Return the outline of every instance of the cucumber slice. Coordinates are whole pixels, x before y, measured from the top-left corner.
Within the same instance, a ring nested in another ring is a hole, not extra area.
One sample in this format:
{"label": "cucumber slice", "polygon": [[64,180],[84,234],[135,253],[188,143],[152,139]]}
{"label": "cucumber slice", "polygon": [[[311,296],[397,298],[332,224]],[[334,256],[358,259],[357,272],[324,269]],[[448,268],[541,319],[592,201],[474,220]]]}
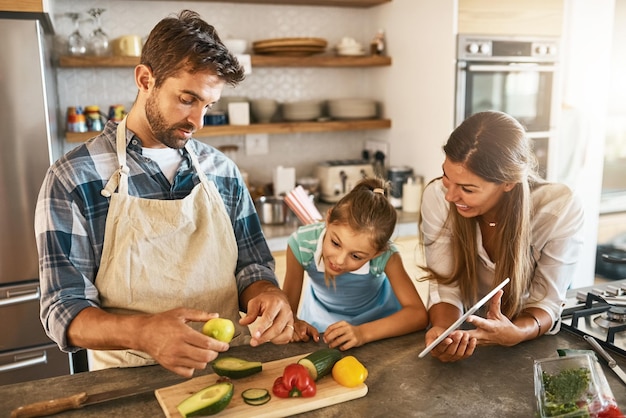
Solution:
{"label": "cucumber slice", "polygon": [[266,397],[255,401],[248,400],[244,399],[244,402],[249,405],[254,406],[258,406],[263,405],[267,403],[271,400],[271,395],[268,394]]}
{"label": "cucumber slice", "polygon": [[198,416],[214,415],[220,412],[226,408],[232,399],[234,388],[233,384],[229,382],[223,382],[212,385],[197,392],[182,401],[176,408],[184,418]]}
{"label": "cucumber slice", "polygon": [[268,390],[259,388],[251,388],[242,392],[242,396],[245,403],[253,406],[257,406],[262,405],[268,402],[272,398]]}
{"label": "cucumber slice", "polygon": [[254,401],[265,397],[269,395],[269,391],[267,389],[255,388],[249,388],[242,392],[242,397],[245,399]]}
{"label": "cucumber slice", "polygon": [[249,376],[258,373],[262,371],[262,362],[253,362],[233,357],[221,357],[211,363],[214,372],[218,375],[228,377],[232,379],[237,379]]}

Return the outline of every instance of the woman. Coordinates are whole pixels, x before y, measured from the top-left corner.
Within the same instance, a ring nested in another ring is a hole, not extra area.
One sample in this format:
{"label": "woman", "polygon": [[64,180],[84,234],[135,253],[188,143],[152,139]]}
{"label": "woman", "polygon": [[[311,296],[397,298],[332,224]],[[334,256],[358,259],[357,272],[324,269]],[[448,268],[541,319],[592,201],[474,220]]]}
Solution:
{"label": "woman", "polygon": [[582,245],[583,212],[581,204],[565,185],[545,182],[535,173],[536,161],[524,129],[515,119],[504,113],[488,111],[472,115],[453,131],[444,148],[443,177],[434,180],[425,188],[421,213],[421,230],[429,281],[429,312],[431,327],[426,334],[426,345],[432,342],[467,309],[508,276],[511,282],[487,304],[485,318],[473,315],[467,320],[476,329],[455,331],[430,352],[444,363],[471,357],[478,345],[496,345],[510,346],[559,330],[561,306],[575,270],[577,258]]}

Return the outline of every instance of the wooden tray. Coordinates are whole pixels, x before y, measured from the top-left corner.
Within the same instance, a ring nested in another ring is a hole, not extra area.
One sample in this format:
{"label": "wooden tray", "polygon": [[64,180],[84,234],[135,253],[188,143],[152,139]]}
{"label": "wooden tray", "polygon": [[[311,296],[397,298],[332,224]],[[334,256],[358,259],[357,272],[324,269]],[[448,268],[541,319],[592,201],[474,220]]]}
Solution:
{"label": "wooden tray", "polygon": [[253,48],[255,54],[265,55],[284,56],[309,56],[326,52],[324,48],[297,47],[282,47],[278,48]]}
{"label": "wooden tray", "polygon": [[300,52],[321,53],[325,51],[326,47],[310,46],[282,46],[278,47],[255,47],[253,48],[256,53],[281,53]]}
{"label": "wooden tray", "polygon": [[[266,363],[263,363],[263,371],[247,378],[233,380],[234,388],[233,398],[226,409],[215,415],[217,417],[256,418],[270,418],[285,417],[313,410],[365,396],[369,390],[365,383],[355,388],[347,388],[337,384],[331,376],[326,376],[317,382],[317,392],[315,396],[310,398],[280,398],[273,395],[269,402],[260,406],[251,406],[244,403],[240,393],[249,388],[264,388],[271,391],[275,379],[280,376],[287,365],[295,362],[306,355],[305,354]],[[155,390],[156,397],[167,418],[182,417],[175,408],[183,399],[200,390],[215,383],[219,377],[215,373],[191,379],[183,383]]]}
{"label": "wooden tray", "polygon": [[255,41],[252,43],[253,47],[272,47],[287,46],[291,47],[296,46],[308,46],[327,47],[327,40],[320,38],[277,38],[275,39],[270,39]]}

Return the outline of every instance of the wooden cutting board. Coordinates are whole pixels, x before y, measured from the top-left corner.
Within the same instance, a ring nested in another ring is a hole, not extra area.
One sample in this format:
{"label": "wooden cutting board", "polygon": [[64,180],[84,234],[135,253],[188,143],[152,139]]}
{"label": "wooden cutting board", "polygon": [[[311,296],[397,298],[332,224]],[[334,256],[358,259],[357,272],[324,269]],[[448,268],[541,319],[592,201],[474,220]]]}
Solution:
{"label": "wooden cutting board", "polygon": [[[285,417],[300,413],[359,398],[365,396],[369,390],[365,383],[355,388],[347,388],[336,383],[330,374],[317,382],[317,392],[315,396],[310,398],[280,398],[273,395],[269,402],[260,406],[251,406],[244,403],[240,393],[249,388],[264,388],[271,392],[272,387],[276,378],[282,375],[284,369],[287,365],[296,362],[306,354],[264,363],[262,372],[245,378],[232,380],[234,387],[233,397],[227,408],[214,416],[218,417],[255,418],[266,418]],[[176,408],[181,401],[196,392],[217,382],[218,377],[215,373],[191,379],[183,383],[155,390],[156,397],[167,418],[177,418],[181,417]]]}

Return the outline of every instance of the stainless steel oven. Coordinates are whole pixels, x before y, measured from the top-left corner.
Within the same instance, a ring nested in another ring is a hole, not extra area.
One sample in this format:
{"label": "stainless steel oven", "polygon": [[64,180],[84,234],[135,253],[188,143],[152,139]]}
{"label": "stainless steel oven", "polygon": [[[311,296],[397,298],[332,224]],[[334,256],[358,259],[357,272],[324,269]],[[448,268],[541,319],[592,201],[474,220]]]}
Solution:
{"label": "stainless steel oven", "polygon": [[556,134],[556,123],[559,103],[558,97],[558,77],[559,43],[557,38],[513,37],[470,35],[459,35],[457,49],[456,110],[455,120],[456,126],[473,113],[488,110],[496,110],[506,112],[521,122],[527,130],[529,136],[533,141],[541,173],[545,177],[549,177],[552,165],[550,160]]}

